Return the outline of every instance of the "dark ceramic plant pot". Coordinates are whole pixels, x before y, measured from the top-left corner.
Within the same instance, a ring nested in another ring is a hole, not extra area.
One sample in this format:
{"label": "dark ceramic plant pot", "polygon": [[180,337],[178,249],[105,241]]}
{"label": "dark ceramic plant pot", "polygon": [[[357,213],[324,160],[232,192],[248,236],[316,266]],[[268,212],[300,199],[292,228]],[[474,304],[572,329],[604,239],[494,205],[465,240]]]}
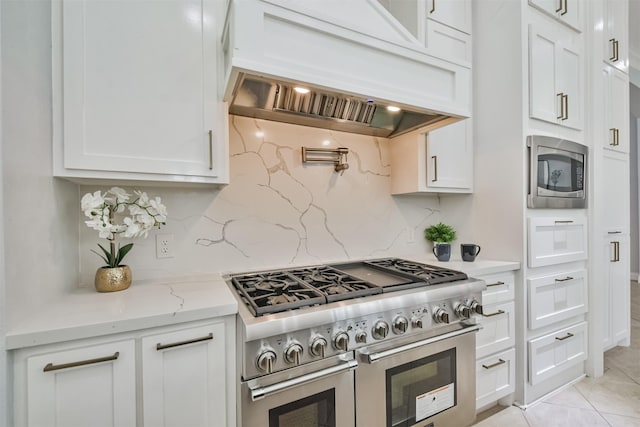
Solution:
{"label": "dark ceramic plant pot", "polygon": [[436,257],[439,261],[449,261],[451,254],[451,244],[447,243],[434,243],[433,252]]}

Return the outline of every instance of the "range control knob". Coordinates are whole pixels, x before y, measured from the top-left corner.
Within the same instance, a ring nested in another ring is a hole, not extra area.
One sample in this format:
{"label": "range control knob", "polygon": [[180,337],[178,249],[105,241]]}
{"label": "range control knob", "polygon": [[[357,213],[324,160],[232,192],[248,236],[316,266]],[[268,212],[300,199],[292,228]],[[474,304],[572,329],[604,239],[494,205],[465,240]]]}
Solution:
{"label": "range control knob", "polygon": [[303,352],[303,348],[301,344],[297,343],[293,343],[287,347],[284,353],[284,357],[287,362],[295,365],[299,365]]}
{"label": "range control knob", "polygon": [[387,322],[383,320],[378,320],[374,325],[372,329],[372,337],[378,340],[384,339],[388,334],[389,330],[389,326]]}
{"label": "range control knob", "polygon": [[273,368],[277,359],[276,353],[272,350],[263,350],[258,356],[256,363],[257,368],[261,371],[269,374],[273,372]]}
{"label": "range control knob", "polygon": [[408,321],[406,317],[402,316],[398,316],[393,320],[392,325],[393,332],[397,335],[400,335],[405,333],[407,331],[408,325]]}
{"label": "range control knob", "polygon": [[325,350],[327,346],[327,340],[321,336],[316,336],[312,341],[310,345],[310,352],[313,356],[317,357],[324,358],[325,354]]}
{"label": "range control knob", "polygon": [[470,317],[471,317],[472,311],[469,305],[461,303],[456,306],[455,311],[456,315],[461,318],[466,319]]}
{"label": "range control knob", "polygon": [[472,311],[478,314],[483,314],[483,310],[482,305],[477,302],[478,301],[473,301],[470,307]]}
{"label": "range control knob", "polygon": [[345,352],[348,351],[348,347],[349,337],[347,333],[343,331],[339,331],[333,338],[333,345],[336,350],[343,351]]}
{"label": "range control knob", "polygon": [[423,328],[423,323],[422,319],[417,317],[413,317],[411,320],[411,326],[414,328]]}
{"label": "range control knob", "polygon": [[443,309],[439,307],[438,307],[433,310],[433,318],[435,322],[440,323],[449,323],[449,316],[447,312]]}
{"label": "range control knob", "polygon": [[362,331],[358,331],[355,335],[355,339],[356,343],[366,343],[367,341],[367,334],[366,332],[361,330]]}

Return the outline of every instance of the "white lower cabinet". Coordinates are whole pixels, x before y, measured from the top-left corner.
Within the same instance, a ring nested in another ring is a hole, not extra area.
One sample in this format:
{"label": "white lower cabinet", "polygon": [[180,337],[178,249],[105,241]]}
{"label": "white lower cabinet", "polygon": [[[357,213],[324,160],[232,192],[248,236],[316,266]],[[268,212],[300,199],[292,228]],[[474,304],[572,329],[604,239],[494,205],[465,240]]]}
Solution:
{"label": "white lower cabinet", "polygon": [[515,348],[510,348],[508,350],[477,360],[476,365],[476,408],[481,408],[514,392],[515,388]]}
{"label": "white lower cabinet", "polygon": [[528,237],[529,241],[528,262],[529,267],[537,267],[558,264],[587,259],[587,221],[586,217],[576,215],[563,217],[528,217]]}
{"label": "white lower cabinet", "polygon": [[224,341],[224,324],[216,324],[186,330],[143,337],[141,341],[143,410],[144,425],[153,427],[182,426],[218,426],[225,425],[225,385]]}
{"label": "white lower cabinet", "polygon": [[476,410],[480,411],[515,391],[515,306],[514,299],[515,273],[511,271],[501,273],[475,277],[485,281],[487,287],[482,296],[482,315],[477,317],[477,322],[482,325],[482,329],[476,334]]}
{"label": "white lower cabinet", "polygon": [[34,355],[26,359],[27,371],[27,415],[24,425],[65,427],[74,426],[117,427],[136,426],[135,340],[122,341]]}
{"label": "white lower cabinet", "polygon": [[103,338],[93,338],[16,350],[14,356],[14,404],[15,425],[34,427],[48,426],[63,427],[84,426],[115,427],[139,426],[156,427],[217,427],[235,424],[234,386],[228,374],[236,368],[227,348],[233,335],[233,317],[218,320],[170,326],[131,332]]}
{"label": "white lower cabinet", "polygon": [[514,301],[504,303],[488,305],[483,304],[483,311],[481,323],[483,328],[478,332],[476,338],[476,357],[480,358],[507,347],[511,347],[515,345],[515,322]]}
{"label": "white lower cabinet", "polygon": [[529,328],[534,329],[567,319],[587,312],[587,289],[586,270],[582,269],[527,279],[529,296],[528,302]]}
{"label": "white lower cabinet", "polygon": [[560,372],[586,360],[587,356],[587,322],[582,322],[575,325],[559,329],[548,334],[532,339],[528,341],[529,361],[529,381],[531,385],[535,385],[554,376]]}

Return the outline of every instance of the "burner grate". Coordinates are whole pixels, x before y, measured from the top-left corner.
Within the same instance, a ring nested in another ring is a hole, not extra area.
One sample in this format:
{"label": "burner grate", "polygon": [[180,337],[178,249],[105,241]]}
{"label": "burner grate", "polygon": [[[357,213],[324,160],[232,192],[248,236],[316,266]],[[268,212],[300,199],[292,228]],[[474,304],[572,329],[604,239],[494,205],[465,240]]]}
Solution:
{"label": "burner grate", "polygon": [[292,270],[290,274],[305,283],[323,293],[326,297],[328,302],[332,302],[337,301],[382,293],[382,289],[370,283],[328,266],[318,266],[315,267]]}
{"label": "burner grate", "polygon": [[468,276],[462,272],[441,267],[414,262],[396,258],[383,259],[367,261],[366,263],[376,267],[386,269],[414,277],[424,282],[428,285],[433,285],[468,279]]}
{"label": "burner grate", "polygon": [[232,282],[238,291],[243,295],[248,306],[255,316],[259,316],[324,303],[325,299],[323,294],[292,277],[285,272],[264,272],[231,277]]}

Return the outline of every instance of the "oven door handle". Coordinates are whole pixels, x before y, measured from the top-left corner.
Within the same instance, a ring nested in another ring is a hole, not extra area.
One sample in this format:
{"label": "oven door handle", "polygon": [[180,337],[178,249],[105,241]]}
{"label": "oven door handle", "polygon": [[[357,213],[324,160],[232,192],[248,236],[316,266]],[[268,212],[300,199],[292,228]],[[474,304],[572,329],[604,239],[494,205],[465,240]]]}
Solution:
{"label": "oven door handle", "polygon": [[296,386],[311,382],[320,378],[356,369],[358,365],[357,361],[352,359],[344,363],[328,368],[307,374],[301,376],[263,387],[261,386],[251,387],[250,390],[252,401],[256,401],[294,386]]}
{"label": "oven door handle", "polygon": [[370,364],[380,360],[400,353],[444,340],[456,337],[465,334],[479,331],[483,327],[479,324],[469,326],[462,329],[432,337],[427,339],[415,342],[380,352],[367,354],[365,353],[360,353],[365,357],[365,361]]}

